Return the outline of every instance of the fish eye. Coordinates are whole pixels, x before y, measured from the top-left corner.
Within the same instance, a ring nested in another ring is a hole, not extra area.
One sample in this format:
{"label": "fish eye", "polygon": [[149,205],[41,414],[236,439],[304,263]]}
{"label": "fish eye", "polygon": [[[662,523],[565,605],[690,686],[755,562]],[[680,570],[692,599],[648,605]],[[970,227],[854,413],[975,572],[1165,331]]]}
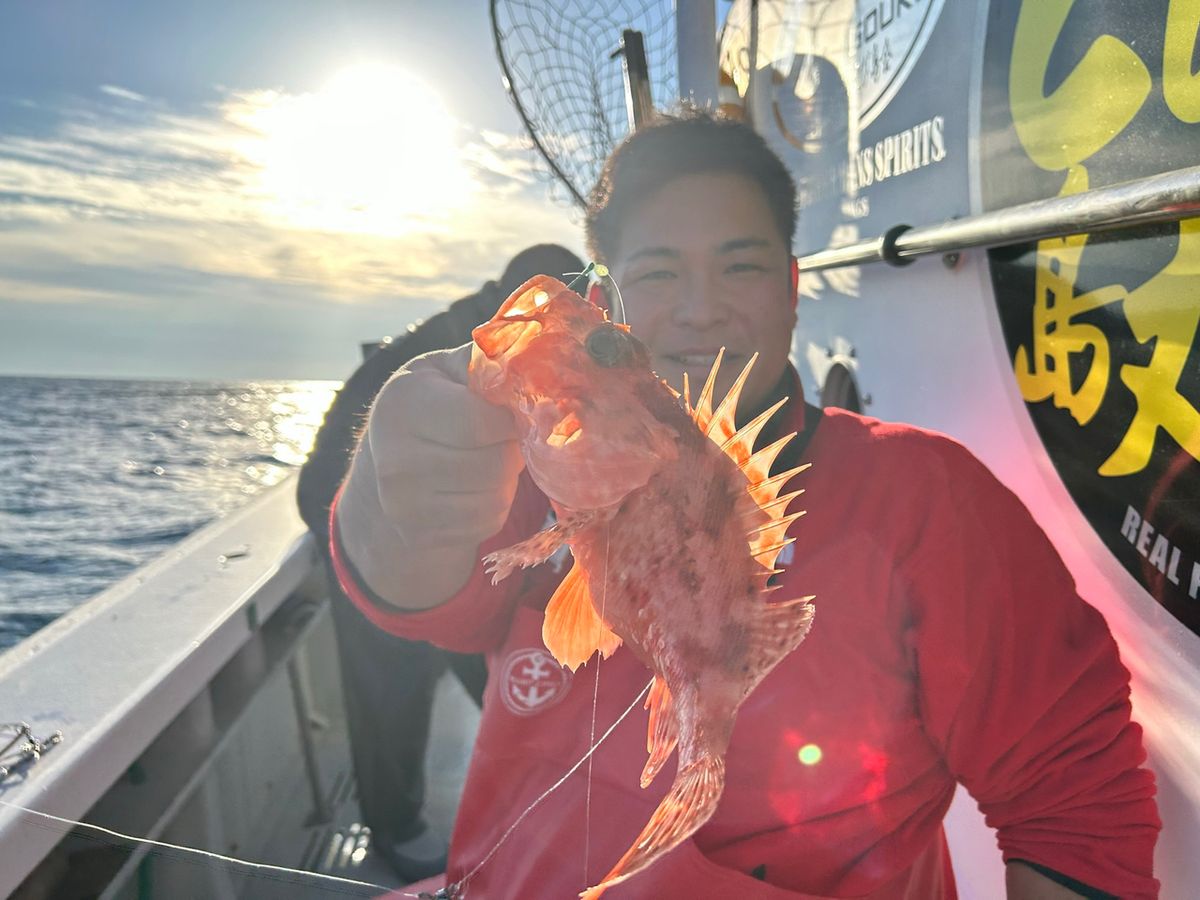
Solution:
{"label": "fish eye", "polygon": [[607,368],[629,365],[634,359],[634,350],[628,335],[612,323],[606,323],[595,328],[588,334],[585,345],[588,354],[598,364]]}

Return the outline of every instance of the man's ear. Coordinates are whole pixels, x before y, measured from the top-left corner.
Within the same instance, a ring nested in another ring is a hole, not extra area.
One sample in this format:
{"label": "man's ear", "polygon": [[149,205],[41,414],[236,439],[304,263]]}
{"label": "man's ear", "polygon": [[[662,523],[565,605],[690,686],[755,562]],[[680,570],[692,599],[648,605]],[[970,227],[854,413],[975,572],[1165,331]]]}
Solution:
{"label": "man's ear", "polygon": [[793,311],[796,309],[798,298],[799,276],[799,267],[798,258],[794,256],[789,256],[790,264],[790,292],[791,304]]}

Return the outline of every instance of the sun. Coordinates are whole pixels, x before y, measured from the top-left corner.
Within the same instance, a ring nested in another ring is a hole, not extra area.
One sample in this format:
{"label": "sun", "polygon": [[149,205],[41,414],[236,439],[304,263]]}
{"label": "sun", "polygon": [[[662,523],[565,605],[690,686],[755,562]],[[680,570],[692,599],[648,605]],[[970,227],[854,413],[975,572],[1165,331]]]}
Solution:
{"label": "sun", "polygon": [[256,134],[248,155],[258,171],[257,191],[270,212],[295,227],[390,236],[436,227],[469,201],[474,187],[456,141],[458,125],[432,87],[400,67],[384,63],[361,63],[340,71],[317,92],[299,95],[260,91],[239,118]]}

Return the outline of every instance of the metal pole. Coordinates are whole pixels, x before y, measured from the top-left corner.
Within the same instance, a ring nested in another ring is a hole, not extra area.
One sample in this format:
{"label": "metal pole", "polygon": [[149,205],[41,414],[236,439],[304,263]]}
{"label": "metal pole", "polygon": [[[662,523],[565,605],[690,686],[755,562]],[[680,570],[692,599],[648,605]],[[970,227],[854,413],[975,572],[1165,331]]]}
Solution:
{"label": "metal pole", "polygon": [[679,96],[680,100],[689,100],[699,106],[715,109],[717,105],[717,74],[718,70],[715,3],[710,0],[675,0],[675,17],[678,48],[677,52]]}
{"label": "metal pole", "polygon": [[288,659],[286,666],[299,732],[303,760],[314,808],[314,822],[324,823],[332,820],[333,813],[324,790],[316,757],[312,718],[312,703],[295,654]]}
{"label": "metal pole", "polygon": [[763,123],[757,122],[757,114],[758,93],[761,81],[758,70],[759,24],[759,7],[758,0],[750,0],[750,11],[748,59],[748,75],[745,105],[747,117],[752,127],[760,130]]}
{"label": "metal pole", "polygon": [[800,271],[812,271],[884,261],[901,266],[923,255],[957,252],[976,247],[995,247],[1084,233],[1096,233],[1159,223],[1167,223],[1200,216],[1200,165],[1068,196],[1032,202],[976,216],[915,228],[899,225],[880,236],[843,247],[824,250],[799,259]]}
{"label": "metal pole", "polygon": [[624,30],[622,36],[622,44],[613,56],[621,54],[626,90],[626,98],[629,130],[631,134],[653,115],[653,108],[647,62],[642,34],[635,30]]}

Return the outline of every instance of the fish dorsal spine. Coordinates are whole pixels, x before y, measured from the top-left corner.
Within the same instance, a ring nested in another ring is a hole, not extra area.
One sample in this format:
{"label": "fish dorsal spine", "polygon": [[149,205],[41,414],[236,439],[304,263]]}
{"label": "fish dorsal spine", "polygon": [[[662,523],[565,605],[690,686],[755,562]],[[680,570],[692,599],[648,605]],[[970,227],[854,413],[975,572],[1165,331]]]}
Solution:
{"label": "fish dorsal spine", "polygon": [[737,405],[749,374],[758,357],[757,352],[751,357],[721,402],[713,410],[712,397],[724,350],[720,348],[694,409],[690,408],[687,380],[685,375],[683,401],[698,428],[718,445],[719,449],[737,464],[747,480],[747,492],[760,511],[767,514],[767,522],[748,523],[747,538],[752,557],[773,573],[778,553],[795,539],[785,537],[788,526],[805,513],[801,512],[784,515],[789,502],[803,491],[797,491],[780,498],[779,492],[792,477],[809,467],[802,465],[775,476],[769,476],[770,469],[783,449],[795,436],[794,432],[755,452],[753,446],[765,425],[786,403],[788,398],[781,399],[738,430],[736,423]]}

